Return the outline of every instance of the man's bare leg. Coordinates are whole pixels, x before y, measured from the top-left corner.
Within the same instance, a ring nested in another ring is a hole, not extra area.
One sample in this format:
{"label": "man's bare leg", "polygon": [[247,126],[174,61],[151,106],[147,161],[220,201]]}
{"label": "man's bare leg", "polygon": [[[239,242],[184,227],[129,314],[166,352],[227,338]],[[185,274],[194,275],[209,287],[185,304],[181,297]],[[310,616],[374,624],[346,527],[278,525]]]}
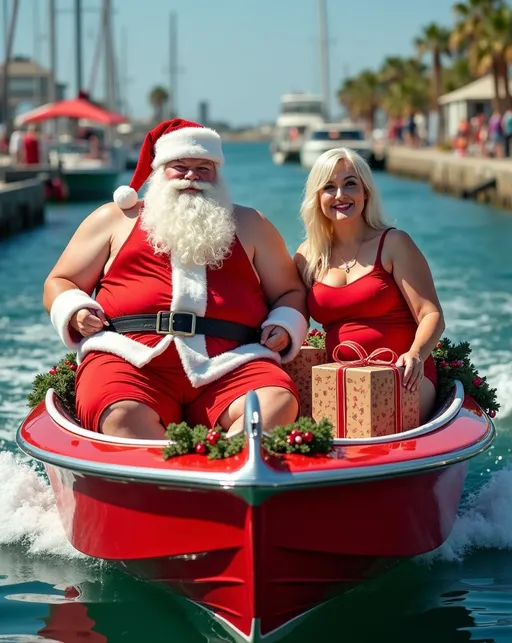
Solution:
{"label": "man's bare leg", "polygon": [[103,434],[123,438],[154,439],[165,439],[165,430],[157,413],[145,404],[132,400],[122,400],[107,407],[100,417],[100,430]]}
{"label": "man's bare leg", "polygon": [[[281,387],[266,387],[255,390],[260,406],[262,421],[262,426],[264,430],[268,431],[276,426],[288,424],[294,422],[297,417],[298,409],[298,403],[296,398],[293,393],[286,389]],[[236,399],[220,417],[219,422],[223,429],[228,430],[228,435],[233,433],[243,427],[245,400],[245,395]]]}

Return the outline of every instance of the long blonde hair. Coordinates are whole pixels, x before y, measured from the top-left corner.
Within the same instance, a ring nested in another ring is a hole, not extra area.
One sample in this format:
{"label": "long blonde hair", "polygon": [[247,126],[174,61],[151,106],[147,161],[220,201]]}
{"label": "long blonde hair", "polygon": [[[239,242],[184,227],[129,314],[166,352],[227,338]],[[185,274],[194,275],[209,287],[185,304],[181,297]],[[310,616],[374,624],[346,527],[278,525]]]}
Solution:
{"label": "long blonde hair", "polygon": [[383,229],[388,227],[384,215],[383,210],[370,167],[367,163],[358,153],[353,150],[341,147],[329,150],[322,154],[315,162],[307,179],[300,211],[305,227],[306,236],[305,253],[306,263],[303,274],[304,281],[309,288],[316,278],[321,278],[329,268],[329,262],[334,231],[333,224],[321,211],[318,195],[319,191],[328,183],[339,161],[344,160],[351,164],[362,183],[366,194],[366,201],[362,216],[367,226],[374,229]]}

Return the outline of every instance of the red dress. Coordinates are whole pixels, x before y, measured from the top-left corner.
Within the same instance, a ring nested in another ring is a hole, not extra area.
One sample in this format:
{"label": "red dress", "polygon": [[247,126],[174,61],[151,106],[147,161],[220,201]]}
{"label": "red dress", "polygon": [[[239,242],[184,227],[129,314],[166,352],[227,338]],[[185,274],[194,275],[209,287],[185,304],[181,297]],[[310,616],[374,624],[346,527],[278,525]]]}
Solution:
{"label": "red dress", "polygon": [[[417,328],[417,324],[403,296],[392,275],[385,270],[381,261],[382,250],[385,238],[391,228],[382,233],[373,269],[367,274],[344,287],[334,287],[316,281],[308,294],[308,306],[311,317],[323,326],[326,333],[326,348],[330,359],[335,347],[342,341],[350,340],[358,343],[369,353],[376,349],[384,347],[392,349],[398,356],[410,350]],[[434,360],[430,355],[424,364],[424,374],[437,388],[437,375]],[[340,358],[348,360],[354,359],[353,353],[349,349],[345,353],[341,350]]]}

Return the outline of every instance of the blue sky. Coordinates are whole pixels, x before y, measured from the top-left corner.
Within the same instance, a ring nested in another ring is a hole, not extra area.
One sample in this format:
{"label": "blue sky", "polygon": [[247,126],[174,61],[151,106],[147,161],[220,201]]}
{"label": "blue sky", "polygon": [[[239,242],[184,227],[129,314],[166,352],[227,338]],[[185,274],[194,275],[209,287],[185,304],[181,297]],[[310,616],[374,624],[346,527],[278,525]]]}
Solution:
{"label": "blue sky", "polygon": [[[189,2],[158,0],[112,0],[115,11],[113,18],[115,45],[118,53],[120,78],[126,90],[131,116],[148,117],[151,111],[147,96],[152,87],[158,84],[169,86],[169,17],[171,10],[176,12],[178,24],[178,48],[181,71],[178,77],[177,102],[181,116],[188,118],[198,118],[198,101],[209,100],[211,119],[228,121],[236,125],[271,121],[276,117],[280,95],[288,91],[320,91],[317,0],[193,0]],[[328,26],[330,41],[331,88],[333,93],[345,75],[353,75],[365,68],[377,68],[385,56],[413,54],[413,39],[423,26],[434,21],[451,27],[453,0],[327,0]],[[35,56],[45,67],[48,63],[48,37],[47,0],[21,0],[13,53]],[[58,79],[68,84],[68,97],[76,94],[73,0],[57,0]],[[83,16],[84,83],[88,89],[99,22],[100,0],[82,0]],[[100,99],[104,96],[102,74],[98,71],[95,96]]]}

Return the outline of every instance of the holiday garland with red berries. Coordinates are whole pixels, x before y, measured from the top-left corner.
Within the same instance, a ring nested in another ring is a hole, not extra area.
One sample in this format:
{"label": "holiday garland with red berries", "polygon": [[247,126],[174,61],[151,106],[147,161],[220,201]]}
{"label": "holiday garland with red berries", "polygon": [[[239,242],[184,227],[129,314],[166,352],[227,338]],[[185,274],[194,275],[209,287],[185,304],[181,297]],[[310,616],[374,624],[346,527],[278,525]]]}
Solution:
{"label": "holiday garland with red berries", "polygon": [[[228,437],[226,432],[220,426],[210,430],[201,425],[191,428],[185,423],[179,424],[170,424],[166,432],[166,437],[170,440],[169,445],[165,447],[163,452],[166,459],[180,455],[193,454],[206,455],[211,459],[220,459],[238,454],[245,446],[246,439],[243,432],[232,437]],[[327,419],[316,423],[309,418],[301,417],[294,423],[273,428],[271,433],[263,436],[262,445],[267,452],[275,454],[300,454],[305,455],[328,454],[333,448],[332,425]]]}
{"label": "holiday garland with red berries", "polygon": [[76,415],[75,378],[77,366],[75,353],[68,353],[59,363],[55,365],[46,373],[40,373],[36,375],[33,384],[33,390],[28,396],[27,401],[30,408],[34,408],[40,404],[45,398],[47,391],[51,388],[53,388],[65,408],[74,415]]}

